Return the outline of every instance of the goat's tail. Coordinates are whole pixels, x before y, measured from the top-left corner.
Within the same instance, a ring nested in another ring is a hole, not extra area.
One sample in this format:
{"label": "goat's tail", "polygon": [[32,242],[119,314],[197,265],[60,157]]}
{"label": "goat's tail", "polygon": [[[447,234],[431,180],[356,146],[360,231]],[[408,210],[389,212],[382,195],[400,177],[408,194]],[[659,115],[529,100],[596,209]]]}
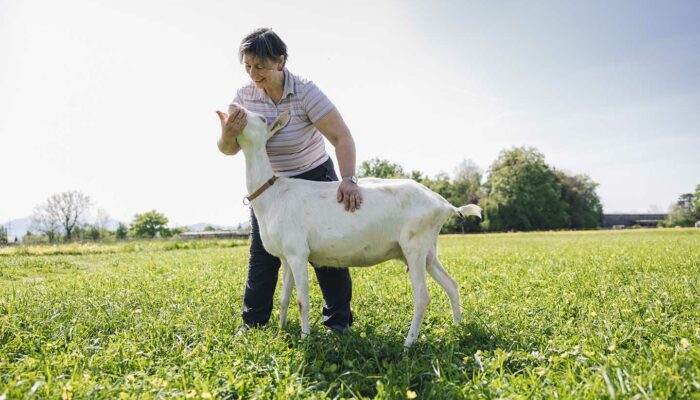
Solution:
{"label": "goat's tail", "polygon": [[482,209],[478,206],[474,204],[470,204],[460,207],[455,207],[455,211],[462,217],[473,216],[475,216],[481,219],[482,218],[481,213]]}

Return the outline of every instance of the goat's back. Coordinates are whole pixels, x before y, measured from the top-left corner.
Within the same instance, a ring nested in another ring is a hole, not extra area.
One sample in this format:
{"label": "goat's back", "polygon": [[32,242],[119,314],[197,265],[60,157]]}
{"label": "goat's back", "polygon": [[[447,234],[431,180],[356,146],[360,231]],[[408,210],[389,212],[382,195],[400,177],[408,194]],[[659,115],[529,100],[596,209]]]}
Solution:
{"label": "goat's back", "polygon": [[[411,180],[360,179],[359,183],[363,201],[361,207],[354,212],[347,212],[341,203],[336,202],[339,182],[317,182],[282,178],[274,186],[274,207],[266,207],[262,215],[258,215],[264,243],[270,253],[276,255],[282,254],[291,247],[308,245],[310,261],[324,265],[343,266],[364,266],[402,257],[400,242],[431,235],[436,236],[445,220],[455,209],[442,198],[420,184]],[[283,230],[279,227],[291,227]]]}

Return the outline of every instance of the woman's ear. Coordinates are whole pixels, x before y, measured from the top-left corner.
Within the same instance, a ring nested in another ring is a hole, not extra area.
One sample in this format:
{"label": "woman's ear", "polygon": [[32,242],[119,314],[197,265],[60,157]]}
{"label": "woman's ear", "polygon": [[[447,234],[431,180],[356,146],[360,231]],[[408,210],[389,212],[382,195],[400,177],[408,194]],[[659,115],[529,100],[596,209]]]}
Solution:
{"label": "woman's ear", "polygon": [[282,54],[278,60],[278,71],[282,71],[284,68],[286,64],[286,56]]}

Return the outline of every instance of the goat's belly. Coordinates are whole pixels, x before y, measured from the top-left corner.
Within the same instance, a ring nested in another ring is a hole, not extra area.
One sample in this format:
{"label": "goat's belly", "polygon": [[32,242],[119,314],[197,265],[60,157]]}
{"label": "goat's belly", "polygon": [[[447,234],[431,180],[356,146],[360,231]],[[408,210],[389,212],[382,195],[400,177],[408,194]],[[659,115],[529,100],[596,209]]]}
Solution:
{"label": "goat's belly", "polygon": [[370,243],[364,243],[360,245],[356,243],[339,241],[334,243],[325,244],[312,245],[310,250],[309,261],[318,266],[351,267],[365,267],[375,265],[388,260],[395,259],[402,259],[403,255],[398,243],[391,243],[379,245],[374,245]]}

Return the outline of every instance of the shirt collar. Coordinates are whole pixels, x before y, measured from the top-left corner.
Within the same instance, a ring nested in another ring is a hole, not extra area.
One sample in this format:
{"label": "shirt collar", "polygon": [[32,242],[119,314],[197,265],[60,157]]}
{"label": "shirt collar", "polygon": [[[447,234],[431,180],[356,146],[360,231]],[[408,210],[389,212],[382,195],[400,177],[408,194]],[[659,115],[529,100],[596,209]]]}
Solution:
{"label": "shirt collar", "polygon": [[[291,94],[295,94],[295,84],[293,75],[289,72],[286,66],[283,70],[285,79],[282,99],[286,98]],[[255,91],[257,100],[264,100],[267,96],[264,90],[259,88],[255,87]]]}
{"label": "shirt collar", "polygon": [[293,76],[286,67],[283,70],[285,78],[284,88],[283,93],[283,98],[285,98],[291,94],[295,94],[294,88],[295,90],[295,88]]}

